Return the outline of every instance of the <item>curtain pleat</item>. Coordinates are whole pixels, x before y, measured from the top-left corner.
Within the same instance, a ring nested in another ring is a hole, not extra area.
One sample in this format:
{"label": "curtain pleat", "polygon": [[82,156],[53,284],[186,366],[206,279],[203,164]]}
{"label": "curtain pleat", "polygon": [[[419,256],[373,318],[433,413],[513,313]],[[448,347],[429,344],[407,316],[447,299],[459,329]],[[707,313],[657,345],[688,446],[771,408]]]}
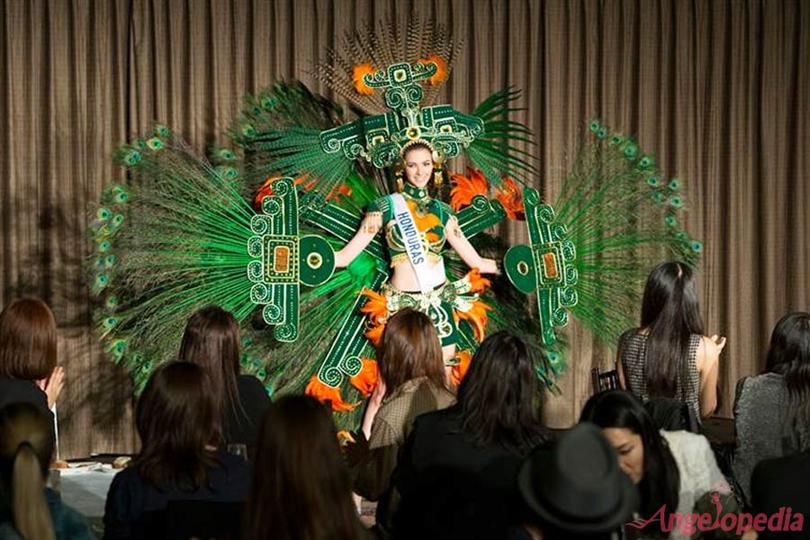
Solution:
{"label": "curtain pleat", "polygon": [[[719,367],[724,413],[729,413],[735,380],[762,369],[770,330],[785,311],[810,308],[810,226],[808,218],[810,147],[810,7],[801,1],[569,0],[418,0],[405,2],[361,0],[29,0],[0,0],[0,303],[25,293],[39,295],[53,306],[60,328],[60,361],[67,368],[67,386],[59,407],[63,456],[135,449],[137,442],[132,429],[130,388],[125,374],[105,358],[91,332],[91,302],[81,262],[90,251],[86,229],[88,208],[107,184],[123,180],[123,173],[109,158],[114,148],[159,121],[168,125],[200,153],[227,141],[223,134],[239,113],[242,96],[282,79],[300,78],[318,92],[330,93],[312,77],[311,66],[350,29],[385,19],[432,18],[464,42],[463,52],[439,99],[469,112],[489,94],[510,85],[523,90],[522,109],[514,115],[535,130],[539,175],[533,182],[553,202],[590,118],[637,137],[643,150],[654,154],[665,175],[682,178],[688,195],[688,229],[706,243],[698,280],[707,330],[730,338]],[[546,420],[555,427],[572,424],[590,393],[590,368],[612,366],[612,351],[574,322],[569,326],[570,368],[546,406]],[[521,224],[501,224],[498,232],[513,243],[527,240]]]}

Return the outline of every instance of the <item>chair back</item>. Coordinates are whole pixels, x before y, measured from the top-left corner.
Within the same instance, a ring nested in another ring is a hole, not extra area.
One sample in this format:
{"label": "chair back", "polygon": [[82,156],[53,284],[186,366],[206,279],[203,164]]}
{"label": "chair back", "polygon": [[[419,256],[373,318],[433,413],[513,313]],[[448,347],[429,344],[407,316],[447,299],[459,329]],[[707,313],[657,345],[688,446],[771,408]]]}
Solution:
{"label": "chair back", "polygon": [[591,371],[593,393],[596,394],[607,390],[620,389],[618,373],[615,369],[603,372],[600,372],[599,368],[594,367]]}

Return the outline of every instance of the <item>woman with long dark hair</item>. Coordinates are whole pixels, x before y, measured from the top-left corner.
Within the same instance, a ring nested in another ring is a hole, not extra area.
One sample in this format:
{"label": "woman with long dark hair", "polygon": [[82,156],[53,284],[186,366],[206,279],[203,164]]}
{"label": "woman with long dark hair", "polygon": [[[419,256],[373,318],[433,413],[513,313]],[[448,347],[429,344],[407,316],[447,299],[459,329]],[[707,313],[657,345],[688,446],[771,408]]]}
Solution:
{"label": "woman with long dark hair", "polygon": [[717,385],[719,356],[726,342],[726,338],[704,336],[704,326],[699,311],[698,297],[691,268],[682,262],[667,262],[659,265],[649,274],[643,297],[640,327],[626,331],[619,339],[617,359],[618,370],[622,387],[645,400],[649,398],[673,398],[687,403],[697,419],[710,416],[717,407]]}
{"label": "woman with long dark hair", "polygon": [[198,311],[189,319],[182,340],[179,353],[179,360],[200,365],[210,376],[213,396],[219,408],[222,430],[222,438],[225,443],[238,443],[254,447],[262,417],[271,402],[261,383],[256,377],[240,374],[240,341],[238,325],[232,314],[216,306],[208,306]]}
{"label": "woman with long dark hair", "polygon": [[390,525],[384,520],[391,497],[390,488],[391,475],[396,464],[397,454],[412,426],[414,419],[421,414],[445,408],[452,404],[454,397],[447,387],[441,344],[433,324],[426,314],[407,308],[399,311],[387,322],[378,352],[380,379],[369,401],[361,430],[357,435],[357,441],[346,446],[346,451],[354,481],[354,490],[368,500],[377,501],[377,527],[385,531]]}
{"label": "woman with long dark hair", "polygon": [[141,449],[132,466],[117,474],[112,483],[107,498],[104,518],[106,539],[146,538],[153,534],[151,518],[158,513],[165,511],[173,501],[203,501],[225,503],[240,503],[246,499],[249,480],[248,465],[244,459],[218,450],[220,439],[219,404],[214,401],[208,374],[198,365],[185,362],[174,362],[161,367],[152,375],[139,399],[136,410],[136,425],[141,441]]}
{"label": "woman with long dark hair", "polygon": [[810,314],[805,312],[794,312],[783,316],[773,329],[765,369],[760,375],[744,378],[738,381],[734,410],[737,438],[737,445],[733,467],[735,478],[746,495],[750,498],[750,487],[751,475],[756,464],[764,459],[781,457],[810,449]]}
{"label": "woman with long dark hair", "polygon": [[16,402],[28,402],[37,406],[52,421],[54,415],[49,411],[61,393],[64,383],[64,369],[57,365],[57,334],[54,316],[49,307],[40,299],[24,297],[12,301],[0,314],[0,406]]}
{"label": "woman with long dark hair", "polygon": [[18,402],[0,408],[0,492],[8,497],[9,515],[0,515],[0,539],[48,540],[87,540],[96,539],[89,526],[78,512],[63,504],[55,493],[45,487],[45,481],[54,451],[54,438],[52,424],[47,416],[32,403]]}
{"label": "woman with long dark hair", "polygon": [[457,403],[450,408],[422,415],[416,419],[413,429],[399,456],[393,483],[402,501],[394,519],[395,536],[403,538],[502,538],[509,527],[520,522],[514,510],[519,506],[515,480],[522,461],[533,449],[550,442],[551,438],[540,417],[541,386],[537,374],[536,358],[523,340],[508,332],[502,331],[485,338],[473,357],[469,369],[458,390]]}
{"label": "woman with long dark hair", "polygon": [[335,427],[329,410],[315,399],[304,396],[285,396],[272,404],[265,415],[261,429],[247,511],[245,539],[309,540],[359,540],[370,536],[358,518],[351,496],[351,484],[346,466],[339,447]]}
{"label": "woman with long dark hair", "polygon": [[[592,423],[602,428],[602,433],[617,452],[621,468],[638,488],[640,499],[640,519],[650,519],[660,508],[665,507],[664,516],[679,511],[682,516],[693,511],[695,507],[706,508],[711,493],[717,492],[724,502],[725,511],[732,511],[736,508],[731,490],[717,464],[709,444],[704,436],[685,431],[659,431],[639,398],[626,391],[614,390],[599,393],[591,397],[585,405],[579,421]],[[642,536],[667,536],[660,531],[654,535],[656,528],[663,524],[655,520],[643,529]],[[669,538],[680,538],[678,531],[673,531]]]}

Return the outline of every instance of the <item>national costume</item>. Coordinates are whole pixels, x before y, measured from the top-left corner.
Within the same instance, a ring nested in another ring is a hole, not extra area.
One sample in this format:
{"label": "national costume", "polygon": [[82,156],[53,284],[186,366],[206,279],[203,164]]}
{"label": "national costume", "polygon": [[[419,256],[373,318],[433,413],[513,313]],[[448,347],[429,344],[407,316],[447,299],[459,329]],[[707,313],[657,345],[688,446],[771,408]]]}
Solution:
{"label": "national costume", "polygon": [[[429,314],[444,345],[456,345],[458,381],[478,342],[494,330],[509,329],[530,341],[544,360],[539,374],[550,386],[565,364],[558,332],[571,312],[608,345],[630,324],[648,268],[665,257],[695,263],[702,247],[681,228],[683,203],[678,180],[663,180],[652,157],[643,153],[633,139],[611,132],[597,120],[588,125],[590,138],[578,151],[555,202],[546,205],[533,185],[539,180],[531,148],[532,131],[508,117],[520,93],[511,89],[495,92],[467,115],[446,104],[430,105],[461,49],[443,28],[413,22],[403,29],[387,23],[348,36],[316,71],[318,77],[350,105],[344,108],[295,81],[279,83],[246,100],[242,115],[228,134],[237,149],[215,148],[209,160],[197,155],[164,125],[120,148],[116,156],[129,173],[125,182],[106,189],[90,224],[96,250],[91,265],[99,333],[111,357],[129,369],[138,389],[157,365],[174,358],[187,318],[203,305],[214,304],[232,312],[241,325],[244,353],[242,369],[257,376],[271,393],[304,391],[332,404],[339,426],[356,427],[360,401],[376,384],[375,346],[387,319],[398,310],[409,306]],[[402,151],[417,140],[433,149],[437,182],[423,188],[398,183]],[[452,219],[478,252],[502,261],[503,276],[484,276],[466,265],[448,245],[446,228]],[[368,212],[382,215],[382,230],[346,268],[335,269],[335,254],[356,234]],[[510,247],[486,230],[509,218],[527,230],[528,244]],[[399,290],[388,281],[391,270],[402,263],[414,265],[420,290]],[[464,165],[464,172],[449,172],[449,164]]]}

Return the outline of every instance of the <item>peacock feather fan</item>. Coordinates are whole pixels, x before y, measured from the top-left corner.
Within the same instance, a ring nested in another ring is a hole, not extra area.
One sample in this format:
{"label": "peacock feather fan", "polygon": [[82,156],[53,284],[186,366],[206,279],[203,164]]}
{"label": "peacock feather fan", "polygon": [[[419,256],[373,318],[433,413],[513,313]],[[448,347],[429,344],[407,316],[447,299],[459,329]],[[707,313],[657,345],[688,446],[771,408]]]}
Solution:
{"label": "peacock feather fan", "polygon": [[685,200],[679,180],[663,178],[653,157],[642,152],[634,139],[612,132],[598,121],[591,121],[589,128],[591,137],[578,152],[553,206],[558,222],[565,226],[576,248],[574,264],[578,274],[576,288],[578,303],[570,311],[608,345],[615,344],[620,333],[635,324],[633,317],[640,304],[640,295],[650,269],[663,260],[676,259],[694,266],[699,260],[703,246],[683,229]]}

